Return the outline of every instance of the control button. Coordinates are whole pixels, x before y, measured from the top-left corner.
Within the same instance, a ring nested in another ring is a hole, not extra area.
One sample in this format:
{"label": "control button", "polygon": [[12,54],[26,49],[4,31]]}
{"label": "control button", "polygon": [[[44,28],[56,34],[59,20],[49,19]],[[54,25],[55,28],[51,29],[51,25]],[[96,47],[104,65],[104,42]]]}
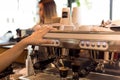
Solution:
{"label": "control button", "polygon": [[58,40],[53,40],[53,44],[56,45],[60,45],[60,41]]}
{"label": "control button", "polygon": [[86,46],[89,47],[90,46],[90,42],[88,41],[86,41]]}
{"label": "control button", "polygon": [[93,41],[91,44],[92,47],[95,47],[95,43]]}
{"label": "control button", "polygon": [[83,41],[81,41],[81,46],[84,46],[85,42]]}
{"label": "control button", "polygon": [[101,45],[101,43],[99,42],[97,42],[97,47],[100,47]]}
{"label": "control button", "polygon": [[107,43],[105,42],[103,42],[102,45],[105,49],[107,47]]}

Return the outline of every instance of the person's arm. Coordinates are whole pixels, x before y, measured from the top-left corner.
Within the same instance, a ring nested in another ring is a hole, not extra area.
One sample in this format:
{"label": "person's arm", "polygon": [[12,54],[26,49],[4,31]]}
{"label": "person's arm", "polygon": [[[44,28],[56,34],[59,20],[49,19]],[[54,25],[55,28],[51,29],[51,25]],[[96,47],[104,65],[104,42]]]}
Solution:
{"label": "person's arm", "polygon": [[53,28],[49,28],[47,27],[42,29],[41,29],[35,32],[31,35],[17,43],[14,47],[6,51],[1,54],[0,55],[0,73],[2,71],[7,67],[15,60],[17,59],[15,58],[18,58],[20,56],[24,49],[25,48],[29,45],[38,45],[44,43],[50,43],[53,41],[47,40],[42,39],[42,38],[48,31],[52,29]]}

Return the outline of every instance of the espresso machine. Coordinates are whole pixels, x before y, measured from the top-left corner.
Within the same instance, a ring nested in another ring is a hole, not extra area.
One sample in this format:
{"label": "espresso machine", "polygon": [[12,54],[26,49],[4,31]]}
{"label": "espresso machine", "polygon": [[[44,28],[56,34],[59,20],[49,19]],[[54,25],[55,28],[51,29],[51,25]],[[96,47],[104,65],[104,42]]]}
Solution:
{"label": "espresso machine", "polygon": [[[120,53],[119,55],[120,49],[119,50],[120,44],[120,38],[119,36],[120,32],[103,32],[85,31],[63,31],[58,30],[54,31],[51,31],[44,36],[44,39],[49,39],[53,40],[53,43],[49,44],[42,44],[38,46],[43,47],[44,47],[47,53],[49,53],[47,56],[47,58],[41,61],[34,62],[33,66],[35,70],[36,69],[39,69],[39,71],[43,71],[47,69],[49,64],[49,68],[51,63],[51,65],[58,70],[58,68],[64,65],[64,66],[69,67],[70,71],[71,70],[68,74],[72,76],[70,80],[78,80],[83,78],[87,80],[87,79],[92,80],[105,80],[109,79],[114,80],[119,80],[120,78]],[[34,74],[27,77],[26,78],[26,79],[31,80],[33,79],[33,80],[40,77],[45,76],[50,79],[50,75],[44,75],[38,72],[36,77]],[[55,76],[58,72],[54,70],[52,70],[50,71],[54,74],[51,75],[51,80],[60,80],[60,78]],[[74,75],[73,72],[76,73],[76,72],[78,73]],[[49,73],[48,71],[47,73]],[[34,77],[34,79],[32,78]],[[45,80],[44,78],[43,80]]]}

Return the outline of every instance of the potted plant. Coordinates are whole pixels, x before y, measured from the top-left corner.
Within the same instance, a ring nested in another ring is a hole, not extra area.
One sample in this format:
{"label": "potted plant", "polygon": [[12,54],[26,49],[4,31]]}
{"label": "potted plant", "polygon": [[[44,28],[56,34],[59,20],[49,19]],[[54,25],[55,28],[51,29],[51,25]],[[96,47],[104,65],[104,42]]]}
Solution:
{"label": "potted plant", "polygon": [[75,0],[76,3],[79,8],[80,6],[80,0]]}

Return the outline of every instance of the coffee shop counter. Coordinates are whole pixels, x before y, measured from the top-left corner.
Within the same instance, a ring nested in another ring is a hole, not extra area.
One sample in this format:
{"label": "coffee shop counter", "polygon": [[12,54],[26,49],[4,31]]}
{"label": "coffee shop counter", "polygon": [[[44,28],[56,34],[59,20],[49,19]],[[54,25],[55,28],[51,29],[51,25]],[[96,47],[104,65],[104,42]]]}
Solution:
{"label": "coffee shop counter", "polygon": [[[13,47],[16,43],[17,42],[8,42],[4,43],[0,43],[0,54],[1,54],[5,51]],[[27,50],[25,49],[21,55],[14,61],[20,63],[25,63],[25,61],[27,54]]]}
{"label": "coffee shop counter", "polygon": [[[35,75],[29,76],[28,77],[22,76],[18,78],[21,80],[61,80],[59,73],[59,71],[57,71],[54,69],[55,70],[51,69],[53,70],[45,70],[42,72],[40,72]],[[99,73],[91,72],[89,75],[83,78],[79,78],[79,80],[120,80],[120,76],[116,76],[105,74]],[[69,71],[70,73],[69,72],[66,80],[74,80],[72,78],[71,71]]]}

